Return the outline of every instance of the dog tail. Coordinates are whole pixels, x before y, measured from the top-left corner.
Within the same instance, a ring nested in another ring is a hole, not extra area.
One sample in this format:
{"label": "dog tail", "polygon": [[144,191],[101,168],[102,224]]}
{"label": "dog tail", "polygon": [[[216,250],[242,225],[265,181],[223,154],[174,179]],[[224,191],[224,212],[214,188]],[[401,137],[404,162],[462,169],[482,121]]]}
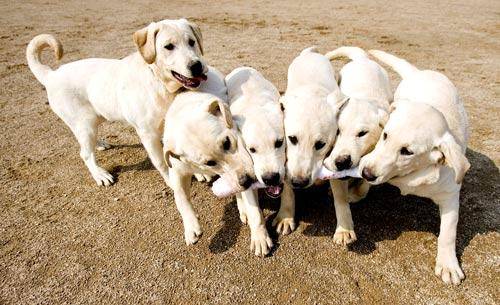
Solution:
{"label": "dog tail", "polygon": [[50,47],[53,49],[56,59],[59,60],[63,55],[63,49],[61,44],[54,36],[47,34],[42,34],[33,38],[28,45],[26,52],[28,66],[39,82],[45,85],[46,80],[49,72],[53,71],[50,67],[41,63],[40,58],[41,53],[46,47]]}
{"label": "dog tail", "polygon": [[326,57],[330,60],[331,60],[342,57],[347,57],[352,60],[356,59],[357,58],[367,58],[368,54],[362,49],[358,47],[344,46],[336,49],[325,54]]}
{"label": "dog tail", "polygon": [[419,70],[414,66],[405,60],[380,50],[370,50],[369,53],[376,58],[389,66],[399,74],[403,79]]}

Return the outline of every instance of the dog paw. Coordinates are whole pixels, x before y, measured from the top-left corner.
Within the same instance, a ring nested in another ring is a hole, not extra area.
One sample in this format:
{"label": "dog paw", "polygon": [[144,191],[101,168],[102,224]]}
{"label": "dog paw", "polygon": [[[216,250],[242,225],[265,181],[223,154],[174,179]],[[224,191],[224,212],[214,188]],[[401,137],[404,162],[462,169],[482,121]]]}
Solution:
{"label": "dog paw", "polygon": [[100,141],[97,141],[96,149],[99,151],[103,151],[111,148],[112,146],[103,140],[98,140]]}
{"label": "dog paw", "polygon": [[262,257],[266,256],[270,251],[273,245],[273,243],[264,225],[262,225],[257,228],[251,232],[251,241],[250,248],[253,253],[257,256]]}
{"label": "dog paw", "polygon": [[186,228],[184,233],[185,237],[185,241],[187,245],[192,245],[196,244],[202,235],[202,231],[200,226],[199,223],[196,223],[191,226]]}
{"label": "dog paw", "polygon": [[440,277],[447,285],[451,283],[458,286],[465,277],[465,276],[459,265],[458,261],[455,257],[449,258],[449,257],[441,260],[438,257],[435,268],[435,272],[436,276]]}
{"label": "dog paw", "polygon": [[294,231],[296,227],[293,217],[282,217],[278,214],[273,221],[273,226],[276,226],[276,230],[279,234],[286,235],[287,235]]}
{"label": "dog paw", "polygon": [[103,169],[98,167],[91,173],[93,177],[93,178],[99,186],[108,186],[114,183],[114,179],[112,175],[107,171]]}
{"label": "dog paw", "polygon": [[355,234],[354,230],[347,230],[347,231],[343,229],[341,230],[337,229],[334,235],[334,242],[337,244],[345,246],[357,240],[356,234]]}

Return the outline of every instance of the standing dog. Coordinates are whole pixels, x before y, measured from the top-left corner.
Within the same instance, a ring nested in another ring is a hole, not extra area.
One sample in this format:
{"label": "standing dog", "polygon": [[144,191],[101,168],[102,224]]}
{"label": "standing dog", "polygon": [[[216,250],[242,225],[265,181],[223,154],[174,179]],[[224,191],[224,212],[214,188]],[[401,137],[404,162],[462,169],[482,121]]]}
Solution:
{"label": "standing dog", "polygon": [[406,61],[381,51],[373,50],[371,54],[394,69],[403,78],[394,95],[393,111],[374,150],[361,159],[360,166],[361,175],[372,184],[379,184],[387,182],[398,187],[403,195],[412,194],[432,199],[439,206],[441,221],[435,270],[435,274],[447,283],[459,284],[464,276],[457,259],[455,246],[459,207],[459,194],[463,178],[470,165],[465,156],[468,134],[468,123],[465,110],[456,88],[446,76],[434,71],[418,69]]}
{"label": "standing dog", "polygon": [[27,46],[27,58],[29,67],[39,82],[46,87],[49,103],[53,111],[68,125],[80,144],[80,155],[98,185],[111,185],[114,180],[111,174],[97,165],[95,155],[97,131],[98,125],[105,120],[114,121],[125,121],[135,128],[154,166],[168,184],[168,172],[162,156],[161,137],[162,126],[166,111],[179,89],[183,87],[190,89],[197,88],[206,78],[207,66],[202,59],[203,49],[201,32],[197,26],[184,19],[155,22],[136,32],[133,37],[138,51],[120,60],[95,58],[80,60],[60,66],[56,71],[40,63],[40,52],[49,45],[54,51],[57,59],[62,57],[62,47],[59,41],[51,35],[44,34],[35,37]]}
{"label": "standing dog", "polygon": [[233,193],[241,192],[250,187],[255,180],[252,161],[234,124],[226,102],[213,94],[202,92],[188,92],[177,95],[166,115],[163,141],[164,145],[164,157],[167,164],[170,168],[169,173],[170,186],[174,192],[175,202],[183,220],[185,240],[188,245],[196,243],[200,238],[202,231],[197,217],[190,201],[191,177],[195,174],[210,176],[219,175],[231,189]]}
{"label": "standing dog", "polygon": [[336,136],[337,128],[335,106],[339,101],[341,94],[334,75],[334,71],[328,59],[324,56],[316,52],[315,48],[307,48],[301,52],[299,56],[294,59],[288,69],[288,76],[287,89],[281,100],[284,107],[284,126],[287,139],[287,180],[284,184],[283,193],[281,199],[281,205],[273,224],[277,226],[278,233],[287,234],[295,229],[295,200],[292,188],[306,188],[312,185],[318,176],[325,158],[331,150]]}
{"label": "standing dog", "polygon": [[[357,166],[361,157],[370,152],[374,147],[388,118],[389,107],[392,100],[391,86],[387,72],[377,63],[369,59],[365,51],[356,47],[341,47],[324,55],[331,60],[339,57],[346,56],[352,60],[340,70],[340,91],[350,99],[343,99],[336,106],[339,112],[338,121],[338,133],[334,147],[330,155],[325,159],[324,164],[328,169],[340,171],[349,169]],[[337,226],[334,236],[334,241],[338,244],[346,245],[356,240],[356,236],[352,219],[349,203],[363,198],[369,190],[369,184],[363,181],[331,179],[330,183],[332,188],[337,221]],[[358,183],[353,187],[349,187],[349,183]]]}
{"label": "standing dog", "polygon": [[[272,198],[280,195],[285,174],[285,163],[286,159],[284,141],[283,115],[279,101],[280,96],[278,90],[255,69],[247,67],[241,67],[232,71],[226,78],[230,108],[231,112],[253,161],[255,174],[259,182],[266,186],[266,191]],[[268,235],[259,205],[258,200],[257,190],[248,190],[236,196],[240,217],[243,223],[248,223],[252,233],[251,249],[258,255],[267,255],[272,246],[272,242]]]}

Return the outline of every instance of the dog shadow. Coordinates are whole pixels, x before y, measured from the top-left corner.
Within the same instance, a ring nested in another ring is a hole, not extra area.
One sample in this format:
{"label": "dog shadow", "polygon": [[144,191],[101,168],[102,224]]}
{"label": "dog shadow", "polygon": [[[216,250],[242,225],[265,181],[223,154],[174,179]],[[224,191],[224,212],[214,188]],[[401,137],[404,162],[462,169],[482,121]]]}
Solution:
{"label": "dog shadow", "polygon": [[[404,232],[412,231],[423,232],[431,232],[437,237],[439,233],[440,220],[438,206],[429,199],[413,196],[402,196],[396,187],[387,184],[372,187],[366,198],[357,203],[350,204],[356,233],[358,240],[349,246],[349,250],[362,254],[372,253],[376,248],[376,243],[385,240],[395,240]],[[485,155],[468,149],[467,157],[471,164],[461,189],[459,221],[457,231],[457,255],[460,259],[465,249],[476,235],[481,234],[500,231],[500,175],[499,170],[493,161]],[[336,222],[335,211],[328,185],[324,185],[315,189],[296,192],[297,204],[296,220],[311,223],[304,229],[303,234],[309,236],[334,236]]]}
{"label": "dog shadow", "polygon": [[[225,252],[232,248],[236,243],[239,236],[244,225],[239,218],[239,212],[237,206],[236,199],[234,199],[225,205],[223,215],[221,220],[222,222],[222,226],[210,241],[209,248],[211,252],[216,254]],[[273,246],[267,256],[272,256],[279,247],[278,235],[272,227],[272,218],[266,218],[266,227],[270,236],[273,241]],[[259,202],[272,200],[266,196],[266,195],[259,192]],[[279,206],[279,200],[277,200]],[[267,199],[263,198],[267,197]]]}

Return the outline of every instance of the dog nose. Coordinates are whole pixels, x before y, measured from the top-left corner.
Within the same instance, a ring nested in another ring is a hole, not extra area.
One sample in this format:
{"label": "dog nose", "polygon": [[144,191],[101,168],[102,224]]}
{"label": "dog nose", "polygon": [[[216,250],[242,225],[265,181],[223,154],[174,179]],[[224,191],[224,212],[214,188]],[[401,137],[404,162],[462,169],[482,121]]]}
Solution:
{"label": "dog nose", "polygon": [[246,174],[242,176],[238,179],[238,182],[244,189],[248,189],[255,181],[254,179],[247,174]]}
{"label": "dog nose", "polygon": [[335,164],[338,170],[345,170],[351,168],[352,164],[352,161],[350,155],[342,155],[344,156],[340,156],[335,159]]}
{"label": "dog nose", "polygon": [[262,179],[265,184],[269,186],[278,186],[280,183],[280,174],[276,172],[272,173],[268,173],[263,176]]}
{"label": "dog nose", "polygon": [[373,181],[377,179],[377,176],[374,175],[371,171],[371,170],[366,167],[362,170],[362,177],[368,181]]}
{"label": "dog nose", "polygon": [[309,178],[292,178],[292,186],[295,188],[304,188],[309,185]]}
{"label": "dog nose", "polygon": [[201,76],[203,73],[203,67],[200,61],[196,61],[190,66],[190,70],[193,77]]}

